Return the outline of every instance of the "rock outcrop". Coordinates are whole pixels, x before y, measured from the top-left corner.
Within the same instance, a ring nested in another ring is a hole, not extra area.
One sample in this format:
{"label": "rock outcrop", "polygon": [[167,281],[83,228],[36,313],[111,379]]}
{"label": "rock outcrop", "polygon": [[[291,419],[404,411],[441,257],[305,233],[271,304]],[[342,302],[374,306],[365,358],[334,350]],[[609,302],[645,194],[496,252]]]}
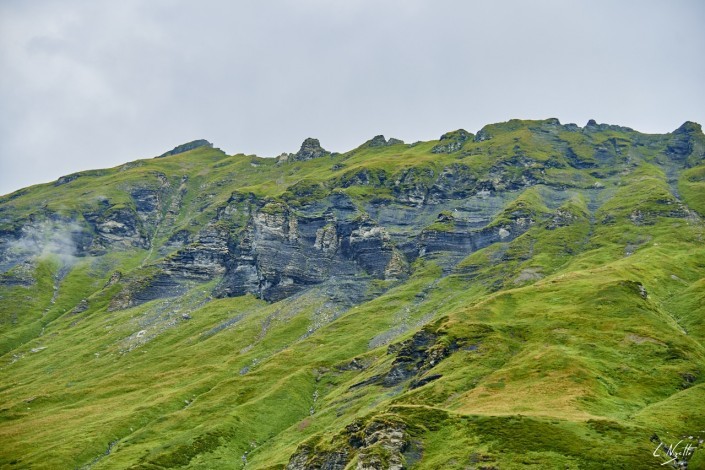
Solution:
{"label": "rock outcrop", "polygon": [[299,151],[295,154],[289,154],[288,161],[305,161],[330,155],[330,152],[321,147],[319,140],[314,138],[307,138],[303,142]]}
{"label": "rock outcrop", "polygon": [[198,139],[187,143],[176,146],[175,148],[162,154],[154,158],[161,158],[179,154],[201,147],[205,147],[212,148],[213,144],[206,140],[202,139]]}
{"label": "rock outcrop", "polygon": [[377,135],[363,144],[361,147],[372,147],[370,148],[382,147],[400,144],[404,143],[402,140],[394,138],[389,138],[388,140],[382,135]]}
{"label": "rock outcrop", "polygon": [[350,390],[372,385],[382,386],[387,388],[394,387],[410,380],[409,388],[417,388],[440,378],[442,374],[425,374],[454,352],[464,345],[464,340],[456,339],[450,342],[442,341],[442,334],[427,328],[416,333],[411,339],[388,346],[387,354],[396,356],[388,372],[379,374],[352,385]]}
{"label": "rock outcrop", "polygon": [[452,153],[461,149],[467,140],[471,140],[474,136],[463,129],[459,129],[459,130],[443,134],[440,139],[440,143],[432,148],[431,153]]}
{"label": "rock outcrop", "polygon": [[334,448],[324,449],[320,443],[315,445],[309,444],[302,444],[290,459],[287,465],[286,470],[311,470],[315,469],[344,470],[356,456],[357,460],[356,470],[401,470],[405,463],[403,453],[409,445],[409,439],[405,424],[400,420],[389,418],[374,418],[367,422],[361,418],[345,427],[343,431],[333,438]]}
{"label": "rock outcrop", "polygon": [[705,159],[705,148],[698,141],[696,135],[702,135],[702,130],[701,125],[693,122],[687,121],[672,133],[666,148],[666,155],[671,159],[686,166],[691,166],[697,164]]}

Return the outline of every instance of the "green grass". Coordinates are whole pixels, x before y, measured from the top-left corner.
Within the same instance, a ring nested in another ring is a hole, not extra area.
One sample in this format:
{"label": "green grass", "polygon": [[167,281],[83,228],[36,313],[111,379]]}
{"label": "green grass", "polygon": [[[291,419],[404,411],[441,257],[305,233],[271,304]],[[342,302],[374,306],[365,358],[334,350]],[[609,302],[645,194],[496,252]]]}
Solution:
{"label": "green grass", "polygon": [[[85,213],[136,209],[131,191],[148,188],[158,195],[158,209],[138,224],[152,249],[129,247],[73,258],[68,270],[63,258],[47,253],[2,275],[4,280],[31,278],[31,285],[0,284],[0,468],[244,468],[282,469],[298,449],[314,449],[319,461],[329,452],[348,450],[352,467],[368,458],[388,463],[394,454],[379,441],[361,449],[350,444],[350,424],[396,426],[403,430],[406,444],[401,456],[407,468],[663,468],[650,439],[655,432],[662,439],[705,430],[702,373],[705,368],[705,259],[702,155],[689,155],[688,167],[665,160],[669,136],[650,136],[614,127],[590,133],[546,121],[512,121],[485,127],[489,140],[468,141],[452,155],[430,152],[440,141],[372,148],[364,146],[347,153],[304,162],[284,163],[205,148],[165,158],[143,160],[111,169],[85,173],[65,186],[40,185],[0,198],[0,230],[12,231],[56,213],[86,227]],[[324,216],[319,201],[345,193],[363,219],[379,207],[424,211],[433,192],[443,187],[456,198],[431,207],[429,221],[389,228],[395,234],[417,234],[424,230],[459,233],[466,229],[453,209],[489,185],[505,202],[485,222],[485,230],[521,229],[521,233],[472,252],[453,267],[423,256],[410,264],[408,279],[371,281],[367,300],[348,308],[332,304],[323,287],[313,286],[298,295],[271,304],[250,295],[216,300],[209,297],[219,280],[189,284],[187,293],[125,309],[112,308],[124,286],[142,286],[178,248],[160,249],[177,231],[195,235],[215,226],[235,236],[245,230],[253,213]],[[380,381],[396,363],[398,346],[423,329],[437,338],[430,350],[447,352],[416,376],[387,388]],[[433,375],[441,376],[414,389],[411,381]],[[702,464],[705,450],[698,449],[689,468]],[[123,274],[119,284],[107,285],[116,270]],[[421,194],[425,205],[408,201]],[[705,138],[696,133],[696,151]]]}

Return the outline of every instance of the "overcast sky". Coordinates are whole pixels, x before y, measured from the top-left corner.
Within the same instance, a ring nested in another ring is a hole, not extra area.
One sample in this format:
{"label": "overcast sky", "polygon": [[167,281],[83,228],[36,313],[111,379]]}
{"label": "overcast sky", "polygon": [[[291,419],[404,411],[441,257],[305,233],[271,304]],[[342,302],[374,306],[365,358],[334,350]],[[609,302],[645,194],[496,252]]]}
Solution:
{"label": "overcast sky", "polygon": [[378,133],[411,141],[436,139],[445,131],[462,128],[475,132],[484,125],[514,118],[557,118],[582,125],[590,118],[651,133],[668,133],[688,119],[705,124],[705,4],[702,0],[620,1],[603,0],[477,1],[425,0],[274,0],[270,1],[184,0],[0,0],[0,195],[80,170],[108,167],[159,154],[184,142],[204,137],[227,152],[273,156],[298,149],[304,137],[317,137],[328,151],[348,151]]}

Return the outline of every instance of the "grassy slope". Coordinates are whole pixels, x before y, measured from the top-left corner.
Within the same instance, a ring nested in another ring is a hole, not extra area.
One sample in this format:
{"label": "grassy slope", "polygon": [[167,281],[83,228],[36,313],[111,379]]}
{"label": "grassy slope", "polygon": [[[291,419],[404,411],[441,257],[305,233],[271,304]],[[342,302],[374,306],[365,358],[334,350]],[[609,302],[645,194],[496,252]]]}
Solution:
{"label": "grassy slope", "polygon": [[[568,180],[573,195],[559,206],[568,223],[551,224],[555,212],[539,187],[528,189],[493,222],[501,227],[507,214],[525,210],[536,221],[529,231],[511,242],[492,245],[469,256],[453,273],[440,279],[440,269],[431,262],[418,262],[410,279],[308,335],[310,328],[326,308],[316,290],[271,305],[250,297],[203,302],[203,285],[177,302],[161,299],[132,309],[110,312],[106,308],[115,288],[103,288],[114,269],[129,272],[158,254],[137,250],[97,260],[83,260],[60,283],[52,303],[52,293],[61,261],[48,258],[35,266],[36,286],[8,288],[2,292],[3,359],[0,394],[0,464],[50,468],[92,465],[96,468],[167,468],[188,465],[194,468],[241,468],[247,451],[247,468],[281,467],[304,440],[324,448],[338,446],[341,431],[354,419],[386,416],[405,423],[422,459],[407,454],[407,464],[424,468],[462,468],[483,462],[503,468],[534,465],[538,468],[658,467],[649,436],[695,432],[705,428],[701,371],[705,365],[702,292],[705,273],[702,222],[696,217],[674,217],[671,209],[678,204],[659,165],[648,163],[659,149],[643,151],[637,163],[614,162],[621,170],[602,182],[607,186],[595,196],[591,169],[541,167],[550,157],[561,159],[542,140],[515,123],[509,129],[489,128],[493,140],[467,144],[459,155],[429,154],[436,142],[356,151],[321,161],[276,165],[275,161],[202,150],[107,171],[102,176],[82,177],[57,190],[48,184],[4,204],[3,224],[14,215],[46,210],[74,213],[93,198],[108,198],[116,207],[133,204],[124,192],[135,185],[155,184],[157,171],[170,180],[170,198],[188,174],[183,207],[172,226],[163,228],[162,239],[178,229],[196,230],[235,192],[287,198],[287,187],[330,186],[363,170],[393,181],[413,167],[420,182],[452,163],[467,165],[478,178],[510,158],[510,149],[519,144],[537,170],[544,168],[549,183]],[[406,339],[423,325],[474,345],[455,353],[431,370],[444,376],[420,388],[368,386],[349,390],[350,386],[389,369],[393,358],[379,338]],[[702,214],[701,166],[684,172],[677,187],[688,207]],[[373,187],[357,185],[344,189],[362,202],[376,194]],[[339,369],[355,357],[368,366],[360,372]],[[82,298],[89,298],[91,308],[78,314],[68,313]],[[570,145],[585,160],[592,158],[582,140]],[[636,225],[631,216],[638,210],[644,216]],[[697,378],[695,384],[684,384],[687,373]]]}

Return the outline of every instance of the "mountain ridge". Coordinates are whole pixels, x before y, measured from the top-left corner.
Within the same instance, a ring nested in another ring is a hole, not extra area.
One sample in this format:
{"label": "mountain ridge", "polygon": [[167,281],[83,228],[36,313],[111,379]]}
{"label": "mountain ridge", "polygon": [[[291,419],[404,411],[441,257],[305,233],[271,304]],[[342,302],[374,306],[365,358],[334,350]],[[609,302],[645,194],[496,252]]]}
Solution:
{"label": "mountain ridge", "polygon": [[[566,128],[578,130],[595,129],[607,130],[611,128],[639,133],[643,135],[662,135],[695,132],[702,132],[702,127],[699,123],[687,120],[676,129],[666,134],[648,134],[640,132],[628,127],[602,123],[598,124],[594,119],[590,119],[582,128],[575,123],[561,124],[558,118],[549,118],[542,120],[528,120],[512,119],[508,121],[483,126],[478,132],[482,137],[485,128],[489,126],[508,125],[513,122],[553,123]],[[163,158],[185,152],[203,146],[213,147],[212,143],[205,139],[197,139],[179,145],[153,158]],[[97,172],[102,170],[82,170],[62,176],[52,182],[57,186],[68,182],[82,174]],[[458,133],[464,134],[475,139],[475,134],[468,132],[464,129],[459,129],[444,133],[439,139],[440,141],[447,140]],[[9,197],[16,193],[20,193],[34,186],[51,183],[52,181],[45,183],[39,183],[15,190],[0,196],[0,198]],[[310,141],[315,141],[316,145],[320,147],[319,139],[308,137],[302,142],[302,147]],[[278,159],[286,156],[297,155],[285,152],[276,157],[257,157]],[[323,152],[320,156],[335,154],[339,156],[340,152],[329,152],[321,148]],[[382,134],[361,144],[361,147],[371,142],[376,138],[385,138]],[[405,143],[399,139],[391,138],[393,143]],[[235,155],[257,156],[255,154],[236,153]],[[414,145],[421,142],[418,141],[408,145]],[[353,149],[344,153],[350,153],[356,149]]]}
{"label": "mountain ridge", "polygon": [[[591,121],[583,128],[551,119],[489,124],[473,135],[461,129],[444,134],[439,140],[409,144],[379,136],[344,154],[330,153],[309,137],[298,152],[277,159],[227,154],[204,144],[162,158],[139,160],[110,169],[81,172],[0,197],[0,332],[3,437],[2,466],[113,468],[515,468],[519,466],[600,468],[606,466],[660,467],[665,460],[652,456],[656,441],[669,445],[669,434],[697,435],[703,428],[704,307],[701,291],[705,271],[702,241],[705,210],[705,137],[699,124],[687,122],[670,134],[653,135]],[[681,459],[695,468],[703,461],[700,449]]]}

